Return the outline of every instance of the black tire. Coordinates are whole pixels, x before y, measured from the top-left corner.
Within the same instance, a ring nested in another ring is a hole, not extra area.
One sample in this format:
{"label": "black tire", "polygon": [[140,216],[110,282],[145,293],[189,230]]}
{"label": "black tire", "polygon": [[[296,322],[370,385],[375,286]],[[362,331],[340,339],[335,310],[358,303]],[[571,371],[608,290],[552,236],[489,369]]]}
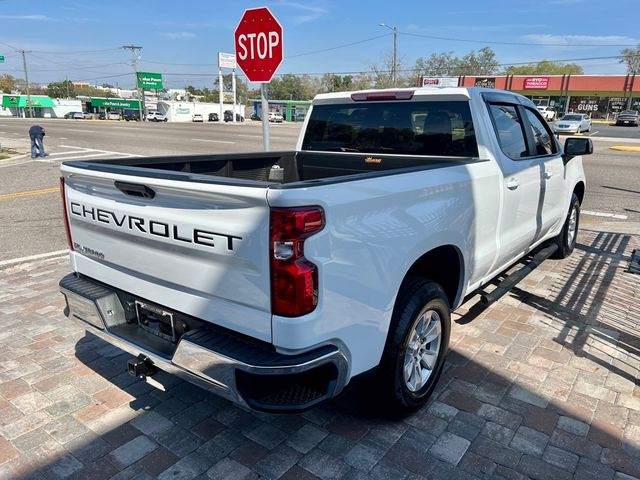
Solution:
{"label": "black tire", "polygon": [[[554,253],[553,258],[562,259],[571,255],[575,247],[577,237],[579,229],[580,213],[580,202],[575,192],[572,196],[568,212],[562,229],[559,235],[553,240],[558,246],[558,250]],[[576,211],[574,234],[570,235],[572,211]]]}
{"label": "black tire", "polygon": [[[449,341],[451,326],[449,302],[442,288],[437,283],[420,278],[410,278],[405,281],[396,301],[385,348],[378,372],[378,385],[388,413],[395,414],[409,413],[418,409],[425,404],[433,390],[441,373]],[[404,377],[405,358],[414,329],[422,314],[430,310],[436,312],[439,316],[441,328],[440,343],[436,359],[430,374],[423,386],[415,391],[410,390]]]}

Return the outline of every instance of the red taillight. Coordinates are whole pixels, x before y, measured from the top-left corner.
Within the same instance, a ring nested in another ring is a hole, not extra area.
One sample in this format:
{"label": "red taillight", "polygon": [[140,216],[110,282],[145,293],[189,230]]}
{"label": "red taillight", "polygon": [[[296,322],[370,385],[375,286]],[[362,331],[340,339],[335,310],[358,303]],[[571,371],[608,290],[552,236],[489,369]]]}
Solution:
{"label": "red taillight", "polygon": [[316,266],[304,257],[304,240],[324,228],[324,210],[320,207],[272,208],[270,217],[271,263],[271,289],[272,313],[279,316],[292,317],[300,316],[310,313],[315,309],[318,299],[318,271]]}
{"label": "red taillight", "polygon": [[389,91],[367,92],[358,92],[351,94],[352,101],[375,101],[398,100],[410,100],[413,96],[415,90],[400,90],[396,91]]}
{"label": "red taillight", "polygon": [[67,208],[66,195],[64,177],[60,177],[60,190],[62,202],[65,225],[66,235],[69,249],[73,251],[73,246],[71,237],[70,226]]}

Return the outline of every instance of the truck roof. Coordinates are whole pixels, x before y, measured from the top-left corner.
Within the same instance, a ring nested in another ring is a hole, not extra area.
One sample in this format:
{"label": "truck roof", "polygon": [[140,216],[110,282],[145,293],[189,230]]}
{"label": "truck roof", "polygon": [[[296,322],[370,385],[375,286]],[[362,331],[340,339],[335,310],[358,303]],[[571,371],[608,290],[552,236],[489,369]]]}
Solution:
{"label": "truck roof", "polygon": [[[353,94],[359,94],[365,95],[370,94],[376,94],[409,92],[413,92],[412,100],[425,99],[429,97],[440,96],[454,96],[470,98],[482,94],[480,93],[502,95],[508,95],[520,98],[528,103],[531,101],[520,95],[509,91],[479,87],[411,87],[409,88],[371,89],[363,90],[326,93],[316,95],[313,101],[314,104],[325,103],[331,103],[348,99],[351,100]],[[375,99],[370,100],[375,101]]]}

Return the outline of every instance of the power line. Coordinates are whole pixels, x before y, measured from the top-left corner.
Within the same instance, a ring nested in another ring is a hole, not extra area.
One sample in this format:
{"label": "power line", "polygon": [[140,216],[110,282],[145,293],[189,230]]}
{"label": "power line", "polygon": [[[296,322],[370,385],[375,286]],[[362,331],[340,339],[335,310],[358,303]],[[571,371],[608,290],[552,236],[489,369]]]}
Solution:
{"label": "power line", "polygon": [[522,46],[554,47],[634,47],[637,45],[629,44],[581,44],[559,43],[512,42],[497,41],[491,40],[465,39],[460,38],[446,37],[422,34],[407,32],[399,32],[400,35],[432,39],[450,41],[462,42],[478,44],[494,44],[499,45]]}
{"label": "power line", "polygon": [[360,44],[364,43],[392,35],[391,33],[387,33],[389,34],[384,34],[362,40],[336,46],[323,49],[306,52],[288,56],[284,57],[284,59],[296,58],[298,57],[331,51]]}

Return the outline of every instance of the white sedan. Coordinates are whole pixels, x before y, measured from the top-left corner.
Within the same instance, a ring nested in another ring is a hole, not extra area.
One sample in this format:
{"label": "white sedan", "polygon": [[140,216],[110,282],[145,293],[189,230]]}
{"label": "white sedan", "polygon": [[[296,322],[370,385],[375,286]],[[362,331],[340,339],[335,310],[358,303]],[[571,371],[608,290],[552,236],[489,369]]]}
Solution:
{"label": "white sedan", "polygon": [[568,113],[560,119],[556,121],[553,128],[555,133],[562,133],[573,134],[591,131],[592,125],[591,119],[585,114]]}

